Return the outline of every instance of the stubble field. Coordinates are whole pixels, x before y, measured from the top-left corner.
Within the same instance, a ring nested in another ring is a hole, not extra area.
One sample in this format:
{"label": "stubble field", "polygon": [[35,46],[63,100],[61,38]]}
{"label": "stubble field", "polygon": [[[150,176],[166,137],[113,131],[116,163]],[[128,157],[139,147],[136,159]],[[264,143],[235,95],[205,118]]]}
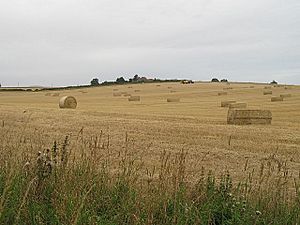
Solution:
{"label": "stubble field", "polygon": [[[96,139],[101,138],[105,143],[109,141],[110,148],[120,150],[124,144],[125,139],[130,140],[135,151],[135,156],[142,159],[147,168],[159,167],[159,159],[163,151],[176,153],[183,149],[187,154],[187,166],[188,180],[192,182],[196,180],[202,168],[213,171],[217,175],[228,171],[237,180],[244,179],[247,175],[246,171],[260,171],[263,164],[267,165],[277,172],[288,171],[289,176],[298,177],[300,169],[300,86],[284,86],[270,87],[273,92],[272,96],[288,93],[293,95],[282,102],[270,102],[271,95],[263,95],[264,87],[269,85],[260,84],[232,83],[230,85],[221,83],[198,83],[185,85],[177,83],[163,83],[159,84],[144,84],[120,85],[80,89],[57,91],[23,92],[0,92],[0,112],[2,145],[17,137],[27,146],[22,152],[27,158],[32,158],[37,152],[52,146],[54,140],[62,141],[67,134],[71,142],[78,140],[79,135]],[[272,125],[249,125],[243,126],[227,125],[227,108],[221,108],[220,103],[224,100],[234,100],[247,103],[250,109],[270,109],[273,116]],[[59,109],[58,104],[60,97],[70,95],[76,97],[78,104],[77,109]],[[142,101],[134,102],[128,101],[124,94],[139,95]],[[180,98],[180,102],[166,102],[169,97]],[[227,95],[218,96],[219,91],[226,91]],[[118,92],[123,92],[121,97],[112,95]],[[59,96],[54,95],[59,92]]]}

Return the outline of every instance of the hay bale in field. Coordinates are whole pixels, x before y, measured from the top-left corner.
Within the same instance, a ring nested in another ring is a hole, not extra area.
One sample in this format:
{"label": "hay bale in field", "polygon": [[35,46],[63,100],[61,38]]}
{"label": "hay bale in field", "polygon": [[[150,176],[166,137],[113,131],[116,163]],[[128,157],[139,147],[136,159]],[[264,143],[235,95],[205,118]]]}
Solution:
{"label": "hay bale in field", "polygon": [[130,97],[132,95],[128,93],[127,93],[122,96],[126,97]]}
{"label": "hay bale in field", "polygon": [[271,89],[271,86],[265,86],[264,89]]}
{"label": "hay bale in field", "polygon": [[113,93],[113,97],[118,97],[122,96],[122,94],[118,92],[114,92],[116,93]]}
{"label": "hay bale in field", "polygon": [[118,89],[113,89],[113,91],[118,91]]}
{"label": "hay bale in field", "polygon": [[288,98],[293,96],[290,94],[280,94],[280,97],[284,98]]}
{"label": "hay bale in field", "polygon": [[134,90],[134,92],[140,92],[142,90]]}
{"label": "hay bale in field", "polygon": [[250,86],[249,88],[254,88],[254,86]]}
{"label": "hay bale in field", "polygon": [[239,108],[247,108],[247,103],[239,102],[235,102],[237,103],[230,103],[229,106],[230,109]]}
{"label": "hay bale in field", "polygon": [[275,96],[277,97],[271,97],[271,102],[283,101],[283,97],[279,97]]}
{"label": "hay bale in field", "polygon": [[272,118],[272,114],[270,110],[255,110],[237,109],[233,109],[235,110],[229,109],[228,112],[227,119],[227,123],[230,124],[240,125],[257,124],[271,124]]}
{"label": "hay bale in field", "polygon": [[268,91],[264,91],[263,94],[264,95],[272,95],[272,90],[266,90]]}
{"label": "hay bale in field", "polygon": [[65,96],[61,98],[59,102],[59,107],[62,108],[66,108],[75,109],[77,107],[77,103],[76,99],[72,96]]}
{"label": "hay bale in field", "polygon": [[160,87],[162,85],[157,85],[155,86]]}
{"label": "hay bale in field", "polygon": [[230,90],[234,88],[231,87],[224,87],[223,90]]}
{"label": "hay bale in field", "polygon": [[128,101],[140,101],[140,96],[130,96],[128,99]]}
{"label": "hay bale in field", "polygon": [[171,89],[173,88],[169,86],[166,88]]}
{"label": "hay bale in field", "polygon": [[230,104],[235,103],[236,103],[236,101],[230,100],[226,101],[222,101],[221,103],[221,107],[229,107]]}
{"label": "hay bale in field", "polygon": [[167,98],[167,102],[180,102],[180,98]]}
{"label": "hay bale in field", "polygon": [[170,93],[175,93],[177,91],[173,90],[170,90]]}
{"label": "hay bale in field", "polygon": [[218,96],[227,95],[227,92],[221,91],[223,92],[218,92]]}
{"label": "hay bale in field", "polygon": [[57,97],[61,94],[59,93],[53,93],[52,95],[53,97]]}
{"label": "hay bale in field", "polygon": [[132,86],[128,86],[129,89],[133,87]]}

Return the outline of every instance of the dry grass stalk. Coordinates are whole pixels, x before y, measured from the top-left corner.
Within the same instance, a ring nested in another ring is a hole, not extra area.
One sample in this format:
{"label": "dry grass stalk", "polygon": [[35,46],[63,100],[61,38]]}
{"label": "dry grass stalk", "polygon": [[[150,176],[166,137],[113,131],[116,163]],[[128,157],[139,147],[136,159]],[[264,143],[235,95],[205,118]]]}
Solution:
{"label": "dry grass stalk", "polygon": [[236,103],[236,101],[230,100],[226,101],[222,101],[221,103],[221,107],[230,107],[228,106],[232,103]]}
{"label": "dry grass stalk", "polygon": [[180,98],[167,98],[167,102],[180,102]]}
{"label": "dry grass stalk", "polygon": [[237,102],[235,103],[230,103],[229,106],[230,109],[239,108],[247,108],[247,103]]}
{"label": "dry grass stalk", "polygon": [[277,97],[271,97],[271,102],[283,101],[283,97],[279,97],[275,96]]}
{"label": "dry grass stalk", "polygon": [[270,90],[266,90],[268,91],[264,91],[263,94],[264,95],[272,95],[272,91]]}
{"label": "dry grass stalk", "polygon": [[242,125],[255,124],[271,124],[272,119],[272,115],[271,111],[267,110],[251,110],[237,109],[231,110],[232,109],[228,110],[227,121],[228,124]]}
{"label": "dry grass stalk", "polygon": [[66,108],[75,109],[77,107],[77,103],[76,99],[72,96],[65,96],[61,98],[59,102],[59,107],[62,108]]}
{"label": "dry grass stalk", "polygon": [[223,92],[218,92],[218,96],[227,95],[227,92],[221,91]]}
{"label": "dry grass stalk", "polygon": [[132,96],[128,98],[128,101],[140,101],[140,96]]}

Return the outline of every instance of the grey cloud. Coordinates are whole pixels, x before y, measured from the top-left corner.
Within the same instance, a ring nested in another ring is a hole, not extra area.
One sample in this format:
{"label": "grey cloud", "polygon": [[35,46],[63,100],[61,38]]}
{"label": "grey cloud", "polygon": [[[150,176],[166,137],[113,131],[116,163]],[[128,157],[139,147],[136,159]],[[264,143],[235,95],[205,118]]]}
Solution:
{"label": "grey cloud", "polygon": [[199,80],[208,80],[213,75],[227,76],[228,79],[244,81],[268,81],[276,79],[284,83],[300,83],[300,45],[299,41],[300,31],[299,1],[293,0],[238,1],[234,0],[167,0],[163,1],[155,0],[144,1],[140,0],[91,0],[87,1],[79,0],[51,0],[46,1],[32,0],[11,0],[0,2],[0,82],[7,85],[14,85],[18,82],[24,85],[38,84],[45,85],[71,85],[89,82],[92,77],[97,76],[102,80],[112,80],[121,75],[128,77],[136,73],[164,78],[189,78]]}

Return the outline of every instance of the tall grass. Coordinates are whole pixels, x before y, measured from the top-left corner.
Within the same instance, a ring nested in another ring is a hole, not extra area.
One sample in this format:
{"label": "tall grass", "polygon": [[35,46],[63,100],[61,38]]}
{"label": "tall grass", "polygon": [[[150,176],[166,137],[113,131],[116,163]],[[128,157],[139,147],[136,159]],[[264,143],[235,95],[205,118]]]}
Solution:
{"label": "tall grass", "polygon": [[139,157],[133,144],[127,135],[123,144],[119,149],[111,149],[110,139],[101,132],[98,136],[84,136],[81,130],[76,137],[65,137],[54,141],[48,149],[39,149],[30,141],[24,142],[20,135],[10,140],[3,138],[1,143],[0,172],[0,224],[158,224],[297,224],[300,220],[300,179],[293,179],[294,187],[290,185],[290,177],[285,163],[279,161],[273,156],[265,160],[256,176],[254,171],[248,172],[245,164],[246,179],[238,182],[232,180],[229,172],[217,177],[210,171],[206,171],[203,167],[196,183],[190,183],[187,178],[186,165],[187,152],[183,151],[173,154],[165,151],[161,153],[159,167],[147,168],[143,160]]}

